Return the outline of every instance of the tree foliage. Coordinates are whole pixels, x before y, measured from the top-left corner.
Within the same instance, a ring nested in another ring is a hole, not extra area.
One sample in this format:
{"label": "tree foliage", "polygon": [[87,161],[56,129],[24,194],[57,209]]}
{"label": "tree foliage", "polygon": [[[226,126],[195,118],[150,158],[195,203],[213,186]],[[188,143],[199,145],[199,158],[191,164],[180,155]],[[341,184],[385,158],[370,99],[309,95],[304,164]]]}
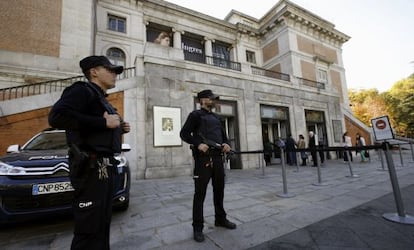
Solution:
{"label": "tree foliage", "polygon": [[355,116],[368,126],[371,126],[371,119],[377,117],[387,115],[390,119],[391,125],[399,135],[414,137],[414,73],[410,77],[401,80],[395,83],[389,91],[381,93],[379,93],[377,89],[371,89],[356,91],[351,89],[348,92],[349,99],[352,106],[352,110]]}

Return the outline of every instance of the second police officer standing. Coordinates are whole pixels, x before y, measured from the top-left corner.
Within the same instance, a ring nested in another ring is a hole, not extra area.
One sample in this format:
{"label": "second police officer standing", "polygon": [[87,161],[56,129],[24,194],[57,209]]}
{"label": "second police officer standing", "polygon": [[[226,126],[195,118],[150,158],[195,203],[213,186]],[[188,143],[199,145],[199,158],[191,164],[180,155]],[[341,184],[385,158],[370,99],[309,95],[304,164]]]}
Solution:
{"label": "second police officer standing", "polygon": [[114,157],[114,153],[121,153],[121,146],[122,134],[129,132],[130,128],[128,122],[123,122],[120,116],[106,99],[106,91],[115,87],[116,75],[123,73],[123,67],[113,65],[105,56],[90,56],[80,60],[80,66],[88,82],[77,82],[65,89],[61,97],[54,105],[49,115],[49,122],[52,127],[65,129],[69,150],[70,179],[75,191],[73,206],[74,222],[74,236],[72,242],[71,249],[109,249],[110,226],[112,211],[113,185],[113,176],[117,168],[118,161]]}
{"label": "second police officer standing", "polygon": [[225,176],[225,172],[223,164],[223,154],[231,151],[226,133],[223,128],[220,119],[211,111],[215,106],[215,101],[220,96],[213,94],[212,90],[203,90],[197,94],[201,108],[192,112],[188,115],[187,119],[181,130],[180,135],[183,140],[193,146],[193,154],[195,162],[194,175],[195,192],[193,202],[193,224],[194,240],[198,242],[204,241],[203,229],[204,225],[203,206],[206,194],[207,187],[210,179],[212,180],[214,205],[215,209],[215,226],[224,227],[230,229],[235,229],[236,225],[227,219],[223,204],[224,196]]}

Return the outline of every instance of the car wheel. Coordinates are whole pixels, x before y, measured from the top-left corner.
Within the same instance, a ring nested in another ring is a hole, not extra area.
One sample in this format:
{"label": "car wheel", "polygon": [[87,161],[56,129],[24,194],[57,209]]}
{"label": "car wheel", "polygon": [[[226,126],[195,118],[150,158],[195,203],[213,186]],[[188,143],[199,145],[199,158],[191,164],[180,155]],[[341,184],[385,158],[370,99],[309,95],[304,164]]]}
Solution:
{"label": "car wheel", "polygon": [[127,200],[121,204],[114,206],[114,210],[119,211],[126,211],[128,209],[129,205],[129,199]]}

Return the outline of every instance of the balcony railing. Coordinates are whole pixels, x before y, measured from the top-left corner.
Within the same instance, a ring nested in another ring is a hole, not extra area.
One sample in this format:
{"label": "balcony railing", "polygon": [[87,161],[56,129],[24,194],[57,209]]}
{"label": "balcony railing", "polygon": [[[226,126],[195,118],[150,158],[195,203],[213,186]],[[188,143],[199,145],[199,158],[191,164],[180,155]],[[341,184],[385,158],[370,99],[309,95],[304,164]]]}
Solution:
{"label": "balcony railing", "polygon": [[278,79],[286,81],[290,81],[290,75],[288,74],[278,72],[270,70],[259,68],[260,67],[251,66],[252,72],[252,74],[257,75]]}
{"label": "balcony railing", "polygon": [[[48,81],[32,84],[6,88],[0,89],[0,101],[15,99],[23,97],[48,93],[60,91],[74,83],[78,81],[84,81],[87,79],[83,75],[74,77],[62,79]],[[126,68],[122,74],[118,75],[117,79],[119,80],[135,76],[135,66],[130,68]]]}
{"label": "balcony railing", "polygon": [[241,71],[241,65],[240,63],[227,60],[220,58],[208,56],[197,54],[193,54],[187,53],[189,54],[185,54],[185,60],[190,61],[201,63],[203,63],[214,66],[238,71]]}
{"label": "balcony railing", "polygon": [[325,83],[321,82],[319,82],[303,78],[296,78],[299,80],[299,84],[312,87],[319,89],[325,89]]}

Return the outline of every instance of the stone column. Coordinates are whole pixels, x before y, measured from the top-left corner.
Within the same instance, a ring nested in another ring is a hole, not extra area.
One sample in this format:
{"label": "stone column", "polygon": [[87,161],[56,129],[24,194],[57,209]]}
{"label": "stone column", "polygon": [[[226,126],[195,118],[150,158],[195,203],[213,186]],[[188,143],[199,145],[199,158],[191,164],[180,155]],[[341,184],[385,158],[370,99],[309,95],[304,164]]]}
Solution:
{"label": "stone column", "polygon": [[185,33],[183,31],[175,30],[177,29],[173,29],[171,30],[175,33],[173,33],[173,47],[179,49],[181,49],[181,35]]}
{"label": "stone column", "polygon": [[205,41],[204,45],[205,51],[205,55],[211,57],[213,56],[212,47],[212,42],[215,41],[206,37],[204,39]]}

